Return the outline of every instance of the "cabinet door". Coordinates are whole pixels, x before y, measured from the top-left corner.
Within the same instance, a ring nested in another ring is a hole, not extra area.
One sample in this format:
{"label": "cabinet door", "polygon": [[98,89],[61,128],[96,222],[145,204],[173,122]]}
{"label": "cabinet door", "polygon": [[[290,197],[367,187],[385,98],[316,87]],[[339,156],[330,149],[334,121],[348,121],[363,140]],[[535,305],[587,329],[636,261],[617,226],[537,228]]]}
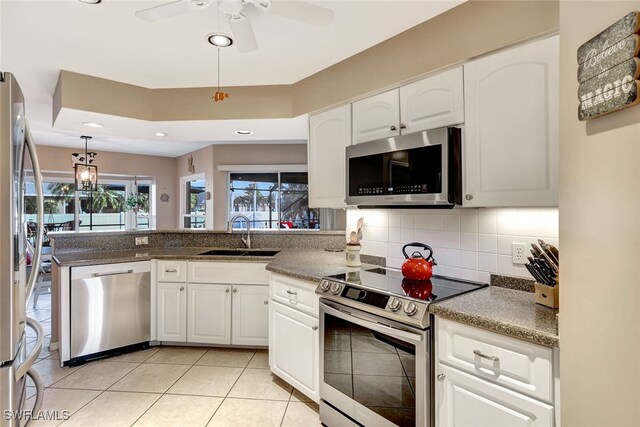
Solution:
{"label": "cabinet door", "polygon": [[374,140],[396,136],[400,135],[400,119],[399,88],[359,101],[352,103],[353,113],[353,144],[361,143]]}
{"label": "cabinet door", "polygon": [[436,370],[437,379],[436,386],[437,426],[450,427],[552,427],[554,422],[554,408],[548,405],[510,390],[449,367],[439,364]]}
{"label": "cabinet door", "polygon": [[559,42],[556,36],[513,48],[469,62],[464,67],[465,107],[465,206],[485,207],[514,206],[558,206],[558,164]]}
{"label": "cabinet door", "polygon": [[317,402],[319,401],[319,342],[318,319],[312,317],[280,304],[272,300],[270,304],[269,345],[270,367],[273,372],[310,398]]}
{"label": "cabinet door", "polygon": [[231,341],[233,345],[251,345],[268,346],[269,302],[269,287],[262,285],[233,285],[232,310],[232,337]]}
{"label": "cabinet door", "polygon": [[191,343],[226,344],[230,344],[231,320],[231,285],[207,284],[195,284],[189,283],[188,289],[187,341]]}
{"label": "cabinet door", "polygon": [[186,328],[186,284],[182,283],[171,283],[159,282],[157,286],[157,339],[160,341],[185,342],[187,337]]}
{"label": "cabinet door", "polygon": [[345,208],[346,181],[345,148],[351,144],[351,105],[346,105],[310,117],[309,124],[308,164],[309,194],[309,206],[313,208]]}
{"label": "cabinet door", "polygon": [[463,75],[462,66],[457,68],[435,75],[400,88],[400,106],[401,128],[403,133],[410,133],[463,123],[464,119],[464,102]]}

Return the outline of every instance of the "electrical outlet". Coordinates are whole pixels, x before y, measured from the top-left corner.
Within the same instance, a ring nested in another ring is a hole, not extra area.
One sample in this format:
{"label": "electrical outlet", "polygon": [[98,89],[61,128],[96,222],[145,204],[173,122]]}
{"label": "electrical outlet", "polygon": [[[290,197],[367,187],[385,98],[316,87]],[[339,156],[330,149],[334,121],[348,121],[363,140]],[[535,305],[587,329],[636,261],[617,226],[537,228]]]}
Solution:
{"label": "electrical outlet", "polygon": [[512,260],[513,264],[527,264],[527,256],[525,252],[526,250],[526,243],[517,243],[513,242],[512,245]]}
{"label": "electrical outlet", "polygon": [[140,237],[135,237],[135,244],[136,246],[143,245],[148,245],[148,236],[138,236]]}

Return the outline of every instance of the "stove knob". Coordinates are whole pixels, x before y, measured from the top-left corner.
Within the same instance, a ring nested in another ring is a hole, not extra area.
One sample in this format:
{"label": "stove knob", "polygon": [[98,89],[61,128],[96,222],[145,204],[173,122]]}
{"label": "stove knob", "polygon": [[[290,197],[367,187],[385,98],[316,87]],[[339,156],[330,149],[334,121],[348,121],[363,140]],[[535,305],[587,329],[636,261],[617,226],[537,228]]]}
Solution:
{"label": "stove knob", "polygon": [[321,282],[320,287],[323,292],[326,292],[330,290],[331,284],[327,281],[326,280]]}
{"label": "stove knob", "polygon": [[404,307],[404,312],[409,316],[413,316],[418,310],[418,309],[417,305],[413,302],[409,301],[411,302],[406,303]]}
{"label": "stove knob", "polygon": [[340,284],[336,283],[333,283],[330,288],[331,292],[335,295],[339,294],[341,290],[341,288]]}
{"label": "stove knob", "polygon": [[401,301],[397,298],[396,297],[392,297],[389,303],[389,309],[394,312],[398,311],[401,307],[402,305]]}

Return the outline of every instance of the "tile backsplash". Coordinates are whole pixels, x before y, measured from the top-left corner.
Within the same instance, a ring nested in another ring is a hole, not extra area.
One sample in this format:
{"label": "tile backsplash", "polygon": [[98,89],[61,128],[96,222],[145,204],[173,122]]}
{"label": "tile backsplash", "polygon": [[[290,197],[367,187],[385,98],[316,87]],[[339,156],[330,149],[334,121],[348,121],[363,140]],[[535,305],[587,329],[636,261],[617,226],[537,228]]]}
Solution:
{"label": "tile backsplash", "polygon": [[357,209],[347,209],[347,235],[356,228],[357,218],[364,217],[362,248],[361,252],[365,254],[386,257],[388,266],[399,268],[404,260],[401,250],[404,244],[411,242],[425,243],[432,247],[438,264],[435,268],[435,274],[489,283],[491,273],[528,278],[532,279],[524,265],[512,264],[512,243],[531,243],[540,238],[558,247],[558,208],[490,208],[441,210]]}

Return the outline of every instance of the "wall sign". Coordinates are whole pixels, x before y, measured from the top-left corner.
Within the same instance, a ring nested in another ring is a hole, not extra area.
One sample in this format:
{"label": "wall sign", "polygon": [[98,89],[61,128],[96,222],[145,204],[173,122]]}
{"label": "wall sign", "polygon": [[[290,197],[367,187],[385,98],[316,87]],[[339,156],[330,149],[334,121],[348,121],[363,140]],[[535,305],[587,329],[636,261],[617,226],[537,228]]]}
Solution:
{"label": "wall sign", "polygon": [[640,12],[631,12],[609,27],[582,45],[577,52],[578,69],[577,74],[579,85],[578,94],[579,102],[578,117],[581,121],[598,117],[637,104],[640,100],[640,60],[638,56],[640,49]]}

